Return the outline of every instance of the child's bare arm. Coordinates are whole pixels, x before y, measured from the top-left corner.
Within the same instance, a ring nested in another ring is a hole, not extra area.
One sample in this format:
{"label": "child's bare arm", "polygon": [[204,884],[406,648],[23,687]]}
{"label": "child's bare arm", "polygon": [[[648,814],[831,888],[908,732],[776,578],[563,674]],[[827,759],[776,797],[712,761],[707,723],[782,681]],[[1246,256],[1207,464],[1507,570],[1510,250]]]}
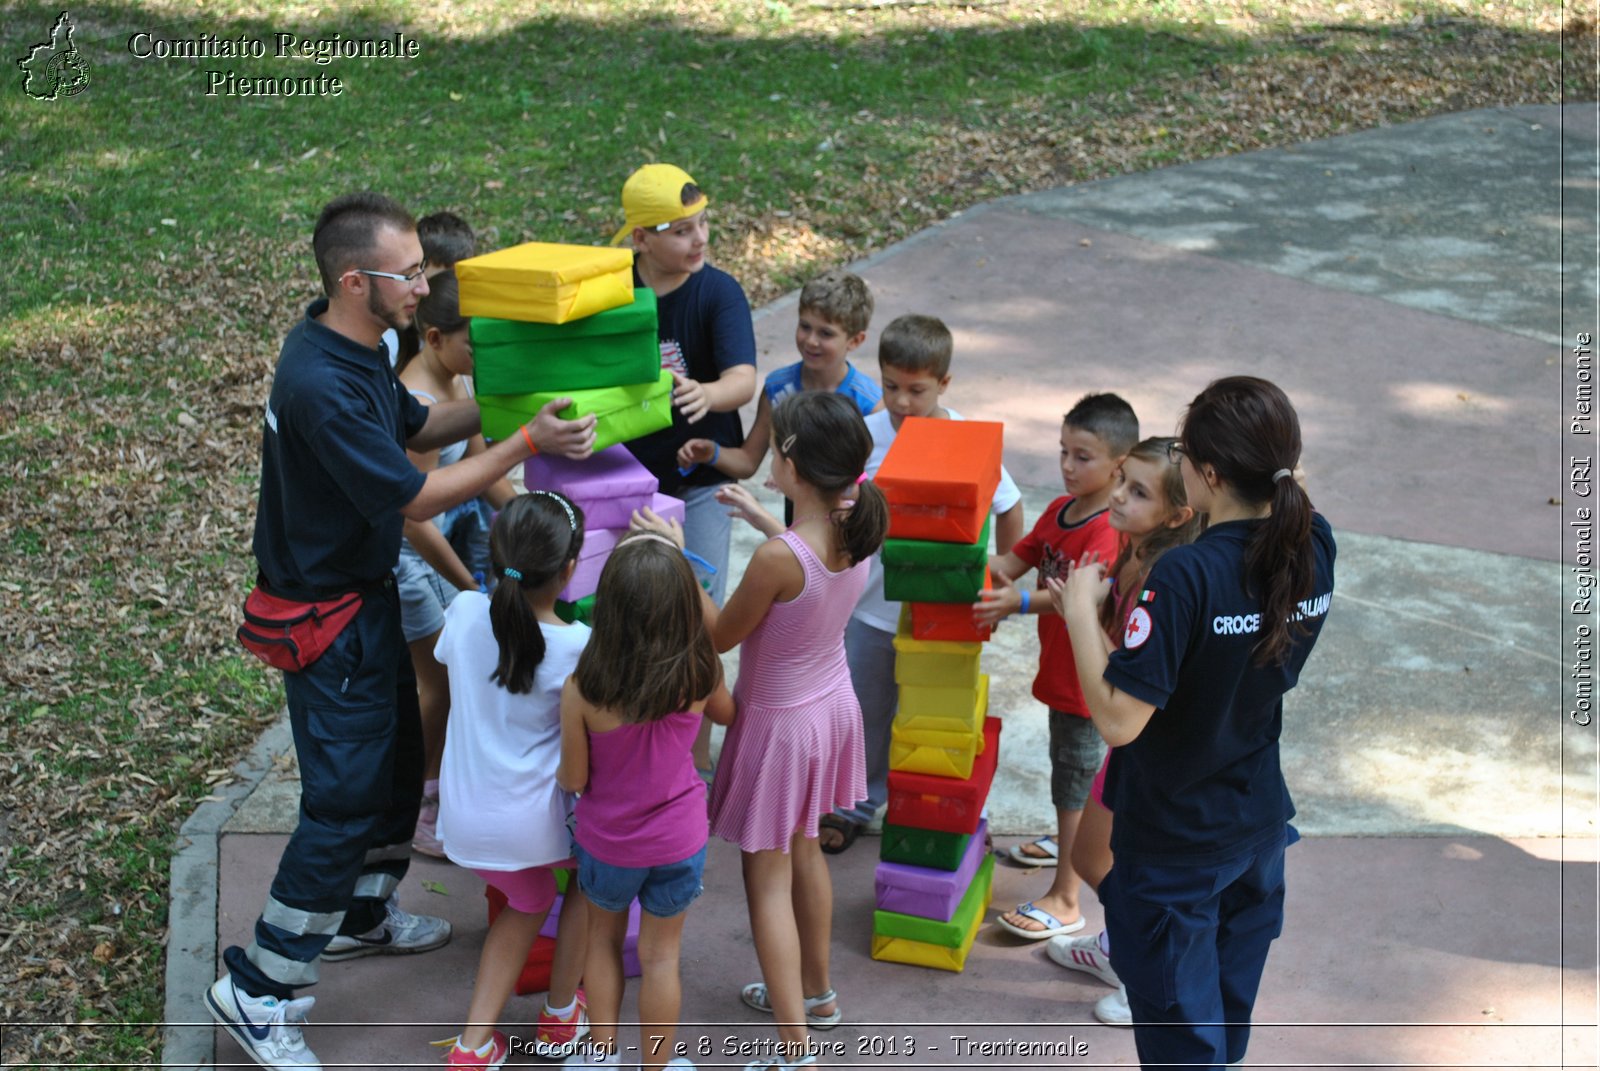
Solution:
{"label": "child's bare arm", "polygon": [[580,793],[587,787],[589,771],[589,750],[584,713],[589,705],[579,691],[573,678],[569,676],[564,684],[561,699],[561,753],[556,778],[557,784],[566,791]]}
{"label": "child's bare arm", "polygon": [[478,589],[478,584],[439,528],[430,521],[417,521],[408,519],[403,522],[403,535],[409,544],[440,576],[459,590],[474,591]]}
{"label": "child's bare arm", "polygon": [[770,400],[764,392],[759,400],[756,419],[740,447],[718,446],[708,439],[691,439],[678,451],[677,464],[683,470],[697,464],[709,464],[718,471],[735,479],[746,479],[754,475],[767,453],[770,443]]}
{"label": "child's bare arm", "polygon": [[1025,535],[1025,527],[1021,500],[996,517],[995,530],[996,550],[1000,556],[1008,556],[1013,546]]}
{"label": "child's bare arm", "polygon": [[716,690],[706,699],[702,713],[715,724],[726,726],[731,725],[735,717],[736,711],[733,699],[724,681],[719,683]]}
{"label": "child's bare arm", "polygon": [[711,632],[718,653],[726,652],[739,644],[760,624],[773,604],[785,596],[795,597],[804,587],[804,573],[793,551],[782,541],[770,540],[756,549],[736,589],[717,617]]}

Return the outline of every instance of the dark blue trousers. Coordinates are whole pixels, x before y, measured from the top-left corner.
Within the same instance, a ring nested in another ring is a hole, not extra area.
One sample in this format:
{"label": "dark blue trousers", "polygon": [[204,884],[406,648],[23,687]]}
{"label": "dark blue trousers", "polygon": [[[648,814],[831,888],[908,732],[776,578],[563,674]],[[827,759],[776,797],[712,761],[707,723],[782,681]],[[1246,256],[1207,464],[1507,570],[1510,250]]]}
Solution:
{"label": "dark blue trousers", "polygon": [[392,581],[366,594],[362,609],[319,660],[302,672],[284,674],[286,696],[301,778],[299,822],[284,852],[250,948],[228,947],[223,958],[237,985],[248,993],[289,998],[295,989],[317,981],[317,958],[335,933],[366,933],[384,920],[384,903],[406,872],[421,795],[423,755],[416,681],[401,629],[398,593]]}
{"label": "dark blue trousers", "polygon": [[1177,1065],[1220,1068],[1244,1058],[1249,1035],[1252,1010],[1271,942],[1282,932],[1285,840],[1282,836],[1264,848],[1220,864],[1202,866],[1129,864],[1118,859],[1098,890],[1105,912],[1112,964],[1127,990],[1138,1055],[1143,1066]]}

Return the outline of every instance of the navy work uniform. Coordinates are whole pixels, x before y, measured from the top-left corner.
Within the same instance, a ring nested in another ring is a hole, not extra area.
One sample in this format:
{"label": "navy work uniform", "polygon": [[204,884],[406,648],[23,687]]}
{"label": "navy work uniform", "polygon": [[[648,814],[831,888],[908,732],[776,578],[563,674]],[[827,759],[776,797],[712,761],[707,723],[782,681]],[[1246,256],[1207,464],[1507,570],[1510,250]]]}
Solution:
{"label": "navy work uniform", "polygon": [[1113,687],[1157,708],[1137,739],[1113,751],[1103,795],[1114,816],[1112,842],[1114,865],[1100,887],[1114,968],[1127,989],[1139,1057],[1144,1065],[1222,1066],[1244,1058],[1255,997],[1271,941],[1282,931],[1284,894],[1284,852],[1294,809],[1279,765],[1282,695],[1294,686],[1321,629],[1333,591],[1335,544],[1328,522],[1314,514],[1312,533],[1315,567],[1313,593],[1294,613],[1303,627],[1284,664],[1260,667],[1251,660],[1262,631],[1261,606],[1245,588],[1245,553],[1258,520],[1230,521],[1210,527],[1195,543],[1171,549],[1157,561],[1128,620],[1121,649],[1112,654],[1104,677]]}
{"label": "navy work uniform", "polygon": [[406,871],[421,794],[423,755],[415,678],[401,630],[399,598],[393,580],[403,525],[401,510],[421,489],[426,477],[409,462],[404,445],[426,423],[427,411],[400,385],[383,350],[365,347],[315,321],[329,306],[326,298],[314,302],[283,344],[266,412],[254,550],[266,590],[288,598],[315,601],[357,589],[365,595],[361,611],[316,662],[300,673],[284,673],[286,698],[301,777],[301,810],[248,949],[228,947],[223,958],[237,985],[250,994],[291,998],[294,989],[317,981],[317,958],[334,934],[363,934],[385,921],[384,904]]}

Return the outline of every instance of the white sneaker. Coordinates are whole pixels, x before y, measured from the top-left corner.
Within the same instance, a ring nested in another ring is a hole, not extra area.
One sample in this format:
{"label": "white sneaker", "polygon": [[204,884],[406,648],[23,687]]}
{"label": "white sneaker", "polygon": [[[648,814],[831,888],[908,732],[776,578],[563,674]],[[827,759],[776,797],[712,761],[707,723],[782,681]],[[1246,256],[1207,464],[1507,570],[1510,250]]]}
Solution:
{"label": "white sneaker", "polygon": [[437,917],[411,914],[399,908],[396,893],[385,904],[386,920],[366,933],[358,935],[335,935],[320,955],[323,960],[333,962],[381,954],[409,954],[425,952],[441,947],[450,940],[452,930],[449,921]]}
{"label": "white sneaker", "polygon": [[1101,950],[1098,935],[1065,935],[1052,938],[1046,943],[1046,952],[1050,959],[1067,969],[1081,971],[1091,974],[1112,987],[1120,987],[1120,980],[1111,966],[1109,959]]}
{"label": "white sneaker", "polygon": [[315,1001],[313,996],[284,1001],[274,997],[253,997],[237,990],[229,975],[225,975],[206,991],[205,1002],[210,1014],[240,1045],[251,1058],[262,1067],[284,1071],[321,1071],[322,1065],[305,1044],[301,1027]]}
{"label": "white sneaker", "polygon": [[1102,998],[1094,1005],[1093,1012],[1096,1019],[1107,1025],[1121,1027],[1131,1027],[1133,1023],[1125,987],[1119,986],[1117,991]]}

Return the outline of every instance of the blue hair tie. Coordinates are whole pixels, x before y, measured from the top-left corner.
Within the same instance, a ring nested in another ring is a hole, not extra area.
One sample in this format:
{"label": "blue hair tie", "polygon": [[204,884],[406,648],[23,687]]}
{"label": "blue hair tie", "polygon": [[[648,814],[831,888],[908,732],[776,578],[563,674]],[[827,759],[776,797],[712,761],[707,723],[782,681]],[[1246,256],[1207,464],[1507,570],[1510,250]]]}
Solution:
{"label": "blue hair tie", "polygon": [[501,571],[503,577],[519,582],[523,579],[523,575],[519,570],[509,567],[504,567]]}

